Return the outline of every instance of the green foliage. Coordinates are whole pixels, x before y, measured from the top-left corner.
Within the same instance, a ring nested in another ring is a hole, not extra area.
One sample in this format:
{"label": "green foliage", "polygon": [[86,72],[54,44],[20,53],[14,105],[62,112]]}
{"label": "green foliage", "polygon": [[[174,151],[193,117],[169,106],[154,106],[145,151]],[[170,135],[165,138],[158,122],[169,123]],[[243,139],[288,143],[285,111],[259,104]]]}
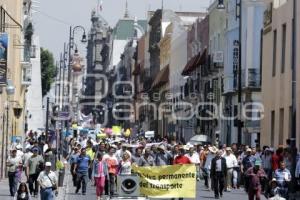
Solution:
{"label": "green foliage", "polygon": [[41,55],[40,53],[41,61],[41,72],[42,90],[42,95],[45,96],[49,91],[51,87],[51,84],[54,82],[56,73],[56,67],[54,62],[54,58],[52,53],[46,49],[41,48]]}

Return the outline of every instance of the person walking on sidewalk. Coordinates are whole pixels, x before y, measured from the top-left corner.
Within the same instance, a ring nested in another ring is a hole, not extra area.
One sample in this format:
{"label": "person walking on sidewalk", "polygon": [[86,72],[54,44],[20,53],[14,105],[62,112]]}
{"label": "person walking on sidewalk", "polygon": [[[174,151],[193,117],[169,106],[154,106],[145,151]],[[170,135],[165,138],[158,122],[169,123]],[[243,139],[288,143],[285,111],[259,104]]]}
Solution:
{"label": "person walking on sidewalk", "polygon": [[11,155],[8,157],[6,167],[7,165],[8,171],[9,187],[10,191],[10,195],[13,196],[14,196],[17,190],[18,178],[18,170],[22,165],[22,160],[21,158],[17,156],[17,151],[18,150],[14,149],[11,151]]}
{"label": "person walking on sidewalk", "polygon": [[86,195],[86,191],[88,180],[88,171],[91,160],[89,156],[87,155],[86,154],[86,149],[82,147],[80,156],[77,158],[73,173],[76,173],[77,175],[77,185],[75,193],[77,194],[79,191],[81,187],[81,182],[82,184],[82,195]]}
{"label": "person walking on sidewalk", "polygon": [[41,188],[40,195],[41,193],[41,200],[53,200],[54,198],[53,192],[55,192],[56,197],[58,195],[57,186],[57,177],[55,173],[56,172],[51,171],[51,162],[46,162],[45,165],[45,170],[40,173],[37,180]]}
{"label": "person walking on sidewalk", "polygon": [[73,186],[75,187],[77,185],[76,180],[77,182],[77,176],[75,172],[74,174],[74,169],[77,159],[80,154],[80,150],[76,145],[73,149],[73,151],[69,157],[70,166],[70,170],[72,175]]}
{"label": "person walking on sidewalk", "polygon": [[21,183],[19,186],[19,187],[15,195],[13,200],[32,200],[32,199],[29,193],[28,188],[26,184],[27,183]]}
{"label": "person walking on sidewalk", "polygon": [[212,159],[211,164],[211,174],[210,172],[211,177],[214,181],[214,187],[215,199],[218,199],[223,196],[224,184],[225,179],[227,172],[226,159],[222,157],[223,151],[221,150],[219,150],[215,158]]}
{"label": "person walking on sidewalk", "polygon": [[26,174],[29,185],[30,194],[36,196],[38,193],[38,184],[37,179],[39,175],[39,173],[43,170],[44,160],[42,156],[40,155],[38,155],[39,149],[36,147],[32,148],[33,154],[28,160],[26,172]]}
{"label": "person walking on sidewalk", "polygon": [[105,180],[108,179],[109,179],[108,167],[106,162],[101,158],[103,158],[103,154],[100,152],[98,152],[97,157],[98,158],[94,160],[93,165],[93,175],[95,182],[96,186],[96,190],[97,200],[100,200],[101,195],[103,195],[105,187]]}

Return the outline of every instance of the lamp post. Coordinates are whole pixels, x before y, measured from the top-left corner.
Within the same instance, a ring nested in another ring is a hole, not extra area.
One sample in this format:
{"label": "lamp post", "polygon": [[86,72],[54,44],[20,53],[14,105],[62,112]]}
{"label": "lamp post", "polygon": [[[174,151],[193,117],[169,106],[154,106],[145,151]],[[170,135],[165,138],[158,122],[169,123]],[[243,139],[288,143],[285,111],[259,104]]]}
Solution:
{"label": "lamp post", "polygon": [[[71,91],[70,85],[71,79],[71,72],[72,68],[71,64],[72,60],[71,61],[72,52],[75,42],[74,44],[75,31],[80,29],[81,31],[82,29],[83,33],[81,41],[82,43],[86,43],[87,42],[87,38],[85,29],[84,27],[79,25],[80,26],[75,26],[73,29],[71,25],[69,31],[69,40],[68,57],[68,92],[68,97],[67,99],[69,104]],[[66,130],[68,134],[69,124],[67,120],[66,122],[66,126],[67,130]]]}
{"label": "lamp post", "polygon": [[[243,0],[236,0],[236,19],[239,19],[239,34],[238,49],[239,47],[238,67],[237,72],[238,70],[238,107],[239,107],[237,124],[238,132],[238,144],[242,144],[242,129],[244,122],[243,124],[242,117],[242,41],[241,43],[242,37],[242,4]],[[217,9],[222,10],[224,10],[225,9],[224,0],[218,0],[218,2]]]}
{"label": "lamp post", "polygon": [[[6,163],[4,168],[4,156],[7,160],[8,154],[8,141],[9,117],[9,96],[13,95],[15,92],[15,88],[13,84],[12,80],[8,79],[7,82],[6,90],[7,96],[7,104],[5,108],[6,110],[6,130],[4,135],[3,133],[2,140],[2,145],[1,162],[1,178],[5,177],[4,176],[3,169],[6,169]],[[4,154],[4,144],[5,146],[5,157]]]}

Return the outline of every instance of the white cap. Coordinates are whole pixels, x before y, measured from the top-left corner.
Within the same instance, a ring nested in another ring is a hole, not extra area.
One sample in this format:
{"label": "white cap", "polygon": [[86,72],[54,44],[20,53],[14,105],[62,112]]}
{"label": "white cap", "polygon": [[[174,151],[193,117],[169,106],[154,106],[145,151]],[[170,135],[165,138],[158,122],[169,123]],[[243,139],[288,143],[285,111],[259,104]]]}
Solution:
{"label": "white cap", "polygon": [[46,162],[45,165],[47,167],[51,167],[52,166],[51,162]]}

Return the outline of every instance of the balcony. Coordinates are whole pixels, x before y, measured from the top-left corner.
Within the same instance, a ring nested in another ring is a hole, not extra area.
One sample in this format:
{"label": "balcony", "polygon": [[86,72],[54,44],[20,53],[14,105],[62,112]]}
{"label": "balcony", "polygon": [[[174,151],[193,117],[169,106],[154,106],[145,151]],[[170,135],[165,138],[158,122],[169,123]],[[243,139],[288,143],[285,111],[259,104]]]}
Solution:
{"label": "balcony", "polygon": [[21,82],[23,86],[27,86],[31,85],[32,77],[32,66],[30,62],[21,62],[22,72],[22,82]]}
{"label": "balcony", "polygon": [[[243,88],[254,89],[259,89],[261,87],[260,74],[260,70],[256,68],[249,68],[247,71],[243,70],[242,71],[242,86]],[[245,73],[246,72],[248,73]]]}
{"label": "balcony", "polygon": [[223,95],[224,95],[228,94],[233,93],[235,92],[234,81],[234,76],[232,75],[227,75],[229,76],[225,76],[224,79],[224,90]]}

